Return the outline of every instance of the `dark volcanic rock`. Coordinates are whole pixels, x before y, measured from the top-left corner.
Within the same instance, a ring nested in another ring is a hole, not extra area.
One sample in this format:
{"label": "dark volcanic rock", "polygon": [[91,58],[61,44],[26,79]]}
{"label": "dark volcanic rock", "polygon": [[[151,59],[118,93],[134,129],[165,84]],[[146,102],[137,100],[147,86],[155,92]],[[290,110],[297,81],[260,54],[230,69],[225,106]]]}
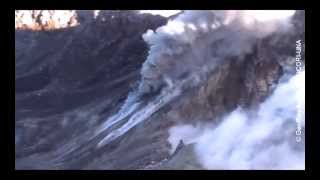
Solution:
{"label": "dark volcanic rock", "polygon": [[[16,169],[22,169],[29,168],[33,169],[72,168],[82,168],[89,159],[94,159],[99,153],[85,154],[91,147],[82,136],[91,130],[96,125],[118,109],[139,78],[140,67],[147,55],[148,48],[141,35],[148,29],[154,29],[166,23],[166,19],[160,16],[143,15],[128,11],[120,12],[107,11],[100,13],[96,19],[88,12],[80,12],[80,25],[68,28],[46,31],[16,30],[15,37],[16,49],[16,110],[15,114],[16,120]],[[75,152],[71,151],[63,160],[52,160],[58,157],[59,153],[63,154],[66,146],[72,142],[76,143]]]}
{"label": "dark volcanic rock", "polygon": [[[44,31],[35,32],[29,31],[16,31],[16,94],[18,98],[16,102],[17,110],[16,114],[19,121],[20,116],[28,116],[29,114],[22,110],[37,106],[37,114],[33,111],[31,116],[40,115],[45,111],[44,115],[65,111],[93,100],[98,97],[109,96],[106,92],[111,88],[117,88],[117,85],[122,86],[127,86],[131,83],[123,83],[123,82],[136,80],[139,74],[139,69],[147,54],[147,46],[140,36],[149,28],[153,29],[165,23],[165,19],[150,16],[142,17],[135,14],[122,14],[119,15],[122,20],[116,20],[117,24],[112,24],[112,21],[103,21],[99,18],[73,28],[55,30],[50,32]],[[106,14],[103,18],[110,18],[112,14]],[[121,87],[120,89],[129,89]],[[131,22],[129,18],[133,19]]]}
{"label": "dark volcanic rock", "polygon": [[117,112],[127,97],[128,93],[137,88],[137,83],[140,79],[140,73],[141,67],[147,56],[148,48],[141,35],[148,29],[155,29],[168,21],[163,17],[143,14],[138,14],[134,11],[103,11],[94,19],[92,11],[79,11],[78,16],[80,25],[63,29],[58,29],[47,31],[16,30],[16,104],[15,121],[16,169],[203,169],[196,160],[193,144],[185,145],[171,157],[169,154],[168,129],[177,123],[198,123],[194,120],[206,122],[216,121],[239,106],[246,108],[253,108],[267,98],[273,91],[280,78],[284,74],[294,73],[295,40],[304,39],[304,11],[298,11],[293,18],[295,32],[286,34],[276,33],[259,40],[253,44],[253,51],[242,58],[232,57],[223,61],[199,86],[186,89],[181,95],[120,137],[108,144],[97,149],[97,145],[108,133],[95,134],[95,130],[109,117]]}

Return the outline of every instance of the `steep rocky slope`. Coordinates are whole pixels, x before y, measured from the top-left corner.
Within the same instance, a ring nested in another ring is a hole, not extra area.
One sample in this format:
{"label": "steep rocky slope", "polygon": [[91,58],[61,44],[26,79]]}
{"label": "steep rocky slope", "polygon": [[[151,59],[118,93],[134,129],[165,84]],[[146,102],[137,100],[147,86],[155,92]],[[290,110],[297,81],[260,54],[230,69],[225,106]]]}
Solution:
{"label": "steep rocky slope", "polygon": [[[16,114],[16,168],[54,168],[54,163],[51,164],[48,160],[43,159],[42,152],[51,152],[71,141],[76,141],[74,137],[88,132],[110,114],[117,110],[139,78],[139,69],[147,55],[148,47],[140,36],[148,29],[154,29],[166,23],[166,19],[160,16],[144,15],[138,15],[132,12],[111,12],[107,11],[94,20],[90,12],[83,15],[86,19],[77,26],[47,31],[16,30]],[[79,168],[84,165],[77,163],[83,159],[77,158],[76,162],[62,164],[67,168]],[[85,145],[82,138],[78,145]],[[93,160],[97,155],[90,156]],[[43,166],[42,163],[49,163]]]}
{"label": "steep rocky slope", "polygon": [[[229,57],[213,71],[209,73],[205,80],[198,86],[187,89],[180,95],[123,135],[102,147],[96,146],[110,132],[108,130],[96,135],[96,129],[110,117],[118,112],[127,98],[128,94],[138,88],[141,77],[141,68],[147,57],[149,48],[141,36],[149,29],[155,29],[167,23],[167,18],[145,14],[139,14],[133,11],[102,11],[95,19],[92,11],[80,11],[78,15],[78,25],[71,27],[47,30],[45,24],[41,31],[17,28],[15,44],[16,66],[16,125],[15,129],[16,145],[16,169],[203,169],[194,156],[192,144],[185,145],[172,158],[169,152],[172,147],[168,141],[170,127],[177,124],[186,123],[211,122],[218,123],[223,116],[240,106],[247,109],[254,108],[268,97],[273,91],[283,74],[295,74],[294,60],[296,44],[292,43],[299,39],[304,40],[304,11],[297,11],[292,20],[296,31],[288,33],[275,33],[254,43],[252,52],[239,59],[235,57]],[[146,100],[152,99],[156,92],[143,95]],[[114,126],[120,126],[124,122],[120,122]]]}

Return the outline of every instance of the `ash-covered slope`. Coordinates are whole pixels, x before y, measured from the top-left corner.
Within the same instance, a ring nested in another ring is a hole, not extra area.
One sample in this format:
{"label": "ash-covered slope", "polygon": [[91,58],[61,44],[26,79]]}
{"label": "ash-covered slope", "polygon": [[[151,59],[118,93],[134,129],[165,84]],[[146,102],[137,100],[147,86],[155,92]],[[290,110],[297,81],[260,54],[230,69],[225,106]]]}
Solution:
{"label": "ash-covered slope", "polygon": [[[47,31],[16,30],[15,40],[16,48],[16,104],[16,169],[32,168],[40,169],[55,168],[82,168],[85,162],[99,157],[99,153],[92,152],[88,155],[78,154],[85,145],[89,150],[91,145],[87,144],[88,132],[93,131],[95,126],[117,110],[139,78],[140,68],[147,55],[148,48],[141,35],[148,29],[154,29],[166,23],[166,19],[160,16],[155,16],[124,11],[111,11],[101,12],[95,20],[91,12],[82,11],[78,20],[81,23],[77,26]],[[62,157],[69,150],[71,154],[59,161],[55,162],[55,158]],[[76,148],[74,153],[70,148]],[[70,160],[74,156],[74,161]]]}
{"label": "ash-covered slope", "polygon": [[[207,168],[196,155],[193,142],[189,142],[171,154],[175,149],[175,142],[186,137],[172,136],[171,129],[177,125],[207,123],[219,124],[227,114],[239,107],[253,111],[275,90],[280,79],[295,74],[296,41],[300,39],[304,42],[304,11],[297,11],[290,21],[295,31],[275,32],[256,37],[255,32],[251,35],[247,36],[247,32],[240,32],[248,37],[243,40],[231,26],[221,26],[218,32],[214,29],[212,34],[194,28],[202,27],[200,19],[206,22],[220,22],[212,12],[188,12],[180,17],[184,23],[195,23],[181,36],[175,34],[181,28],[179,23],[175,24],[180,15],[174,18],[171,30],[170,23],[162,30],[155,30],[168,21],[163,17],[124,11],[101,11],[95,19],[91,11],[81,11],[80,25],[64,29],[44,31],[16,30],[16,169],[200,169]],[[187,128],[189,137],[198,133],[192,128]],[[233,50],[240,44],[250,46],[250,48],[242,47],[238,50]],[[155,33],[146,32],[151,28]],[[214,39],[222,35],[223,39]],[[143,40],[148,41],[150,48]],[[228,37],[224,33],[232,35]]]}

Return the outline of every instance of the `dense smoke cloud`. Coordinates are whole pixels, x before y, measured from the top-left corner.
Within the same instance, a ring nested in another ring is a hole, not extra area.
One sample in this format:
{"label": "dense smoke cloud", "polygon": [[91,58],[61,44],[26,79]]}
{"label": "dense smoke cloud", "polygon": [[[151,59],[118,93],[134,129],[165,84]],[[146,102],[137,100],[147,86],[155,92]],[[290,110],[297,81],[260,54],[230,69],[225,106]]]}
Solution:
{"label": "dense smoke cloud", "polygon": [[[289,32],[291,28],[290,17],[294,14],[290,11],[272,18],[265,18],[260,11],[185,11],[175,19],[169,21],[166,25],[159,28],[154,32],[150,30],[143,35],[144,40],[150,45],[149,55],[144,63],[141,71],[142,77],[137,93],[133,101],[126,101],[119,113],[107,120],[97,134],[108,129],[113,125],[128,118],[127,122],[111,132],[98,143],[99,148],[127,132],[132,128],[149,117],[181,94],[185,88],[199,85],[199,82],[204,82],[209,74],[221,62],[235,57],[239,60],[252,50],[253,46],[258,40],[274,33]],[[295,110],[295,101],[291,97],[297,92],[292,87],[293,80],[286,85],[279,86],[274,95],[261,105],[255,113],[244,112],[238,109],[225,118],[219,126],[212,124],[200,124],[196,127],[185,125],[173,127],[170,131],[169,141],[172,145],[172,153],[181,138],[187,143],[196,143],[196,152],[199,160],[206,169],[291,169],[304,167],[304,149],[296,152],[301,146],[296,147],[295,137],[291,135],[295,130],[294,122]],[[166,86],[159,94],[149,101],[143,102],[139,100],[140,95],[156,91]],[[287,164],[286,158],[290,159],[296,163]],[[289,102],[281,98],[291,98]],[[266,11],[267,16],[273,11]],[[283,161],[278,161],[280,155]],[[281,156],[285,152],[287,156]],[[273,154],[275,158],[269,158]]]}
{"label": "dense smoke cloud", "polygon": [[293,77],[287,82],[278,85],[274,92],[266,101],[261,104],[257,110],[245,111],[239,108],[226,116],[218,126],[211,124],[194,126],[188,125],[175,126],[170,131],[169,141],[174,149],[179,140],[183,139],[186,144],[192,143],[196,143],[195,150],[199,160],[205,168],[210,169],[305,169],[305,145],[304,141],[305,121],[305,76],[304,71]]}
{"label": "dense smoke cloud", "polygon": [[[111,132],[99,142],[97,147],[101,147],[127,132],[139,123],[147,119],[154,113],[167,104],[180,94],[182,87],[196,85],[222,61],[235,57],[239,60],[247,54],[251,52],[254,45],[258,40],[274,33],[288,32],[292,30],[290,18],[295,11],[185,11],[177,17],[155,31],[149,30],[142,36],[150,46],[149,54],[141,70],[142,78],[138,92],[143,94],[155,91],[165,85],[172,91],[163,91],[151,101],[145,102],[144,106],[140,107],[139,96],[135,94],[129,97],[119,112],[104,123],[98,134],[124,119],[128,118],[127,122]],[[300,142],[296,142],[297,116],[300,121],[301,131],[304,132],[304,114],[298,115],[297,103],[300,104],[301,112],[304,112],[304,72],[295,76],[288,81],[279,84],[272,95],[256,109],[248,111],[238,108],[225,117],[220,124],[199,124],[195,126],[183,124],[172,127],[169,131],[170,135],[168,140],[172,146],[171,153],[173,153],[181,138],[187,144],[195,143],[195,152],[200,163],[207,169],[304,169],[305,156],[304,151],[304,135]]]}
{"label": "dense smoke cloud", "polygon": [[202,11],[192,10],[190,11],[185,11],[176,18],[168,21],[167,25],[158,28],[155,32],[148,30],[143,36],[144,40],[150,45],[150,49],[148,57],[143,65],[141,73],[143,78],[140,87],[140,92],[151,92],[156,90],[165,85],[169,86],[176,83],[176,81],[189,74],[197,74],[197,72],[210,71],[223,59],[227,59],[227,57],[236,56],[240,59],[247,53],[251,51],[254,43],[259,39],[267,36],[275,32],[285,32],[291,29],[290,17],[293,15],[294,11]]}

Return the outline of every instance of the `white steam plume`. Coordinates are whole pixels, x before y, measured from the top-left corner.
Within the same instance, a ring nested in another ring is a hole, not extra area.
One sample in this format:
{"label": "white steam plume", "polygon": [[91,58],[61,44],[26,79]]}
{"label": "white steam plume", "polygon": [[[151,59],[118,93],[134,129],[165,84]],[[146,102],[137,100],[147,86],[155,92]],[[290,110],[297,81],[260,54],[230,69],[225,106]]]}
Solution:
{"label": "white steam plume", "polygon": [[[169,140],[174,149],[179,140],[183,139],[185,143],[196,143],[195,150],[200,163],[207,169],[305,169],[305,145],[304,141],[305,121],[305,75],[304,71],[291,78],[288,82],[278,85],[273,94],[264,102],[259,107],[257,111],[253,112],[246,112],[240,109],[237,109],[224,118],[218,126],[210,125],[193,126],[189,125],[176,126],[169,130],[170,135]],[[297,136],[301,132],[302,136]]]}
{"label": "white steam plume", "polygon": [[231,10],[221,11],[218,10],[212,11],[189,10],[191,11],[185,11],[176,18],[169,21],[166,25],[159,28],[155,31],[149,30],[143,35],[144,40],[150,45],[150,50],[147,59],[143,65],[141,73],[143,78],[140,87],[140,92],[151,92],[157,90],[163,85],[168,85],[168,82],[172,84],[178,79],[191,72],[193,74],[198,71],[203,71],[203,67],[212,70],[221,59],[226,59],[226,57],[237,56],[240,58],[245,54],[250,52],[254,43],[259,39],[267,36],[275,32],[284,32],[289,31],[291,26],[290,19],[295,11],[252,11],[248,10],[238,11]]}
{"label": "white steam plume", "polygon": [[[284,32],[290,30],[290,18],[295,11],[284,12],[285,16],[277,16],[273,18],[262,18],[261,11],[183,11],[176,19],[170,20],[166,25],[159,28],[155,32],[148,30],[143,36],[144,40],[150,45],[150,49],[149,54],[141,70],[142,78],[139,87],[136,100],[142,94],[152,92],[158,90],[161,86],[166,86],[154,99],[144,103],[148,105],[144,107],[138,107],[140,102],[125,103],[121,111],[114,116],[108,119],[97,132],[97,135],[119,122],[126,121],[126,123],[111,132],[99,142],[98,146],[102,146],[127,132],[132,128],[149,117],[155,112],[178,96],[186,88],[198,85],[206,79],[208,74],[212,71],[220,61],[232,56],[240,57],[246,53],[250,52],[253,45],[257,39],[262,38],[274,32]],[[279,11],[268,11],[263,13],[269,14]],[[135,108],[131,106],[137,103]]]}

